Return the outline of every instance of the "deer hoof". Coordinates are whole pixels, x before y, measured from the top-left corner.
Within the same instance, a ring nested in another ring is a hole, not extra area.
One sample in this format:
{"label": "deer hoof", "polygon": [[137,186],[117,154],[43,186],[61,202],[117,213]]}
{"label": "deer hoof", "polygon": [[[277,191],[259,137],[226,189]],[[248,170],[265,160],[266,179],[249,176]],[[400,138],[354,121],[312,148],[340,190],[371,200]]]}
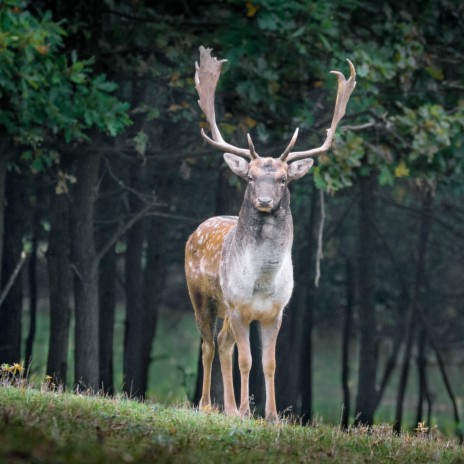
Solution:
{"label": "deer hoof", "polygon": [[199,406],[200,411],[201,411],[205,413],[210,413],[212,410],[213,409],[211,404],[209,403],[205,404],[200,404],[200,408]]}
{"label": "deer hoof", "polygon": [[276,424],[280,423],[280,421],[279,416],[275,413],[269,413],[267,414],[266,415],[266,421],[271,423]]}
{"label": "deer hoof", "polygon": [[238,416],[239,414],[237,409],[236,407],[234,408],[225,408],[224,410],[224,414],[227,416]]}
{"label": "deer hoof", "polygon": [[249,407],[245,407],[247,408],[240,408],[240,409],[239,413],[241,418],[247,419],[252,418],[252,415],[250,410]]}

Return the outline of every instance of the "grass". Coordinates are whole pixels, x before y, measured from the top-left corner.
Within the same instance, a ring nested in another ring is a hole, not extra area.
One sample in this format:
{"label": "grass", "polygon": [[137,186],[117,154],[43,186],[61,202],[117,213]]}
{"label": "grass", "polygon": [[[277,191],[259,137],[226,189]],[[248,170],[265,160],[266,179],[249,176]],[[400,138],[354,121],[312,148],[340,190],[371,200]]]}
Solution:
{"label": "grass", "polygon": [[269,463],[292,462],[338,462],[355,463],[362,462],[389,463],[393,462],[410,463],[425,462],[464,463],[464,448],[437,433],[431,434],[392,436],[390,426],[376,426],[371,431],[361,428],[345,433],[334,427],[322,424],[306,427],[287,423],[269,424],[261,420],[229,418],[217,412],[201,413],[187,406],[169,407],[158,404],[140,403],[128,400],[42,391],[28,387],[17,388],[4,386],[0,388],[0,463],[107,463],[123,462],[134,463],[157,462],[227,462],[236,463],[261,462]]}
{"label": "grass", "polygon": [[[200,414],[189,408],[167,408],[157,404],[151,405],[122,400],[117,401],[102,398],[46,393],[8,388],[0,393],[0,408],[4,421],[8,422],[7,430],[13,430],[13,437],[19,440],[6,457],[22,456],[44,462],[49,458],[54,462],[64,459],[68,462],[78,462],[85,458],[91,458],[91,462],[105,462],[116,459],[128,462],[143,462],[147,460],[196,462],[202,460],[216,462],[224,460],[231,462],[277,462],[290,460],[316,462],[336,459],[340,462],[361,462],[367,457],[377,460],[401,457],[401,462],[435,461],[444,462],[460,462],[464,457],[462,450],[448,441],[430,440],[409,437],[394,438],[383,428],[377,428],[370,436],[363,431],[349,435],[327,426],[308,428],[289,425],[274,426],[258,421],[229,419],[217,414]],[[34,439],[26,439],[27,447],[23,446],[25,435]]]}
{"label": "grass", "polygon": [[[168,405],[177,404],[191,398],[194,390],[199,346],[199,335],[191,311],[161,311],[152,353],[152,362],[149,374],[149,387],[148,396],[151,400]],[[319,420],[329,424],[339,424],[342,408],[342,400],[340,378],[340,333],[333,330],[316,330],[314,336],[314,390],[314,414]],[[438,425],[440,430],[450,435],[454,433],[451,405],[436,366],[429,364],[430,391],[433,396],[433,413],[431,425]],[[38,315],[37,337],[34,346],[34,358],[32,363],[33,383],[39,386],[44,377],[48,344],[49,322],[48,313],[42,309]],[[120,388],[122,384],[122,367],[124,320],[124,311],[120,307],[116,315],[114,351],[115,381],[116,387]],[[388,387],[383,401],[376,415],[376,422],[393,422],[398,377],[397,373]],[[411,364],[411,373],[404,410],[405,418],[404,425],[411,428],[415,422],[415,410],[417,387],[416,362]],[[461,411],[464,397],[464,384],[462,380],[462,365],[450,357],[448,371]],[[351,364],[350,384],[353,404],[355,400],[357,369],[357,353],[356,344],[353,340],[350,354]],[[68,380],[73,381],[73,340],[70,340]],[[28,325],[27,316],[24,320],[25,330]]]}

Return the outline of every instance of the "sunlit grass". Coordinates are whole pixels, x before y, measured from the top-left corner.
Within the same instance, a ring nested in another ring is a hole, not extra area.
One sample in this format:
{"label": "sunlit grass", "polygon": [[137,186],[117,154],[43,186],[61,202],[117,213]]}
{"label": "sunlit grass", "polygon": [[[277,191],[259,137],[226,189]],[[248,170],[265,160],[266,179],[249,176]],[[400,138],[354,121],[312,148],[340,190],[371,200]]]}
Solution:
{"label": "sunlit grass", "polygon": [[[194,322],[193,311],[162,311],[159,316],[159,321],[151,355],[152,359],[149,373],[148,396],[151,400],[166,404],[175,404],[191,398],[194,390],[199,349],[199,334]],[[339,424],[342,410],[342,392],[340,378],[340,363],[341,351],[339,333],[332,331],[318,329],[314,335],[313,396],[315,417],[327,424]],[[451,406],[436,366],[430,365],[429,370],[430,389],[434,400],[431,428],[436,425],[444,432],[451,435],[454,433]],[[40,385],[46,374],[45,370],[49,331],[49,320],[47,312],[40,310],[38,320],[37,336],[34,346],[34,359],[31,367],[33,375],[32,380],[35,385]],[[117,312],[114,343],[114,365],[116,390],[120,392],[122,385],[122,370],[124,323],[124,311],[120,308]],[[412,362],[410,379],[404,413],[404,425],[412,430],[415,425],[415,409],[417,385],[415,363]],[[397,382],[397,376],[394,376],[376,415],[376,422],[393,422]],[[448,366],[448,371],[460,405],[464,397],[464,384],[461,380],[461,368],[457,364]],[[355,340],[351,345],[350,362],[351,369],[350,384],[352,395],[352,408],[355,402],[357,369],[357,352]],[[73,379],[73,332],[71,328],[68,375],[68,387]],[[28,321],[26,317],[23,324],[27,328]]]}
{"label": "sunlit grass", "polygon": [[28,387],[16,388],[5,386],[0,388],[0,462],[78,463],[137,462],[258,462],[268,463],[291,462],[374,462],[378,463],[389,462],[414,463],[423,462],[459,463],[464,461],[464,448],[450,439],[444,438],[436,431],[431,435],[420,431],[417,436],[406,434],[399,437],[392,435],[391,426],[377,426],[370,430],[366,428],[353,429],[346,434],[335,427],[319,424],[309,427],[286,423],[270,424],[262,420],[229,418],[217,412],[201,413],[187,406],[167,407],[158,403],[139,403],[122,398],[114,399],[91,396],[42,392]]}

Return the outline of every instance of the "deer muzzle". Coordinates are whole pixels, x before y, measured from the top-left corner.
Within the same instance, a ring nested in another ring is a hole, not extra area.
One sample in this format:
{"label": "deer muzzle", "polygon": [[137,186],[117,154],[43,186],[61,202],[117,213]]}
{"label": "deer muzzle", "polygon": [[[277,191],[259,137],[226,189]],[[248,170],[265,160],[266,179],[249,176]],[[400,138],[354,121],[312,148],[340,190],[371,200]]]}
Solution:
{"label": "deer muzzle", "polygon": [[272,210],[274,203],[273,199],[269,197],[266,197],[262,196],[264,197],[259,197],[256,202],[256,209],[257,209],[262,212],[268,212]]}

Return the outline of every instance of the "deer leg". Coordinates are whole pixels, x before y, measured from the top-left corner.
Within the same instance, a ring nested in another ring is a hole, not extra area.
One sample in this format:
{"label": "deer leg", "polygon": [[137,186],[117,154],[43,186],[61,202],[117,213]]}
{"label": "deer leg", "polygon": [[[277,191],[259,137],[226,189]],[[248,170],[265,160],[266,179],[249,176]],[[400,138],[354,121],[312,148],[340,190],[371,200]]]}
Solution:
{"label": "deer leg", "polygon": [[218,336],[219,355],[220,359],[224,393],[224,411],[226,415],[238,415],[234,391],[232,370],[233,368],[233,350],[235,342],[227,317],[224,321],[223,327]]}
{"label": "deer leg", "polygon": [[242,417],[251,417],[251,413],[249,403],[249,374],[251,369],[252,361],[249,338],[249,321],[244,321],[238,316],[230,319],[230,320],[238,350],[238,359],[241,378],[241,398],[239,412]]}
{"label": "deer leg", "polygon": [[215,350],[214,343],[213,339],[208,340],[204,338],[202,342],[202,353],[203,375],[202,394],[199,406],[200,406],[200,409],[207,410],[211,409],[211,396],[210,398],[211,380],[212,364]]}
{"label": "deer leg", "polygon": [[266,420],[274,422],[278,421],[278,417],[275,398],[275,385],[274,381],[276,365],[275,354],[276,341],[281,324],[281,316],[271,323],[261,323],[262,353],[262,362],[265,379],[266,396],[265,413]]}
{"label": "deer leg", "polygon": [[214,338],[214,330],[216,319],[216,312],[212,302],[202,296],[201,292],[189,288],[192,301],[195,310],[196,322],[202,336],[202,353],[203,375],[202,394],[199,405],[200,409],[208,410],[211,409],[211,398],[210,394],[212,365],[215,351]]}

